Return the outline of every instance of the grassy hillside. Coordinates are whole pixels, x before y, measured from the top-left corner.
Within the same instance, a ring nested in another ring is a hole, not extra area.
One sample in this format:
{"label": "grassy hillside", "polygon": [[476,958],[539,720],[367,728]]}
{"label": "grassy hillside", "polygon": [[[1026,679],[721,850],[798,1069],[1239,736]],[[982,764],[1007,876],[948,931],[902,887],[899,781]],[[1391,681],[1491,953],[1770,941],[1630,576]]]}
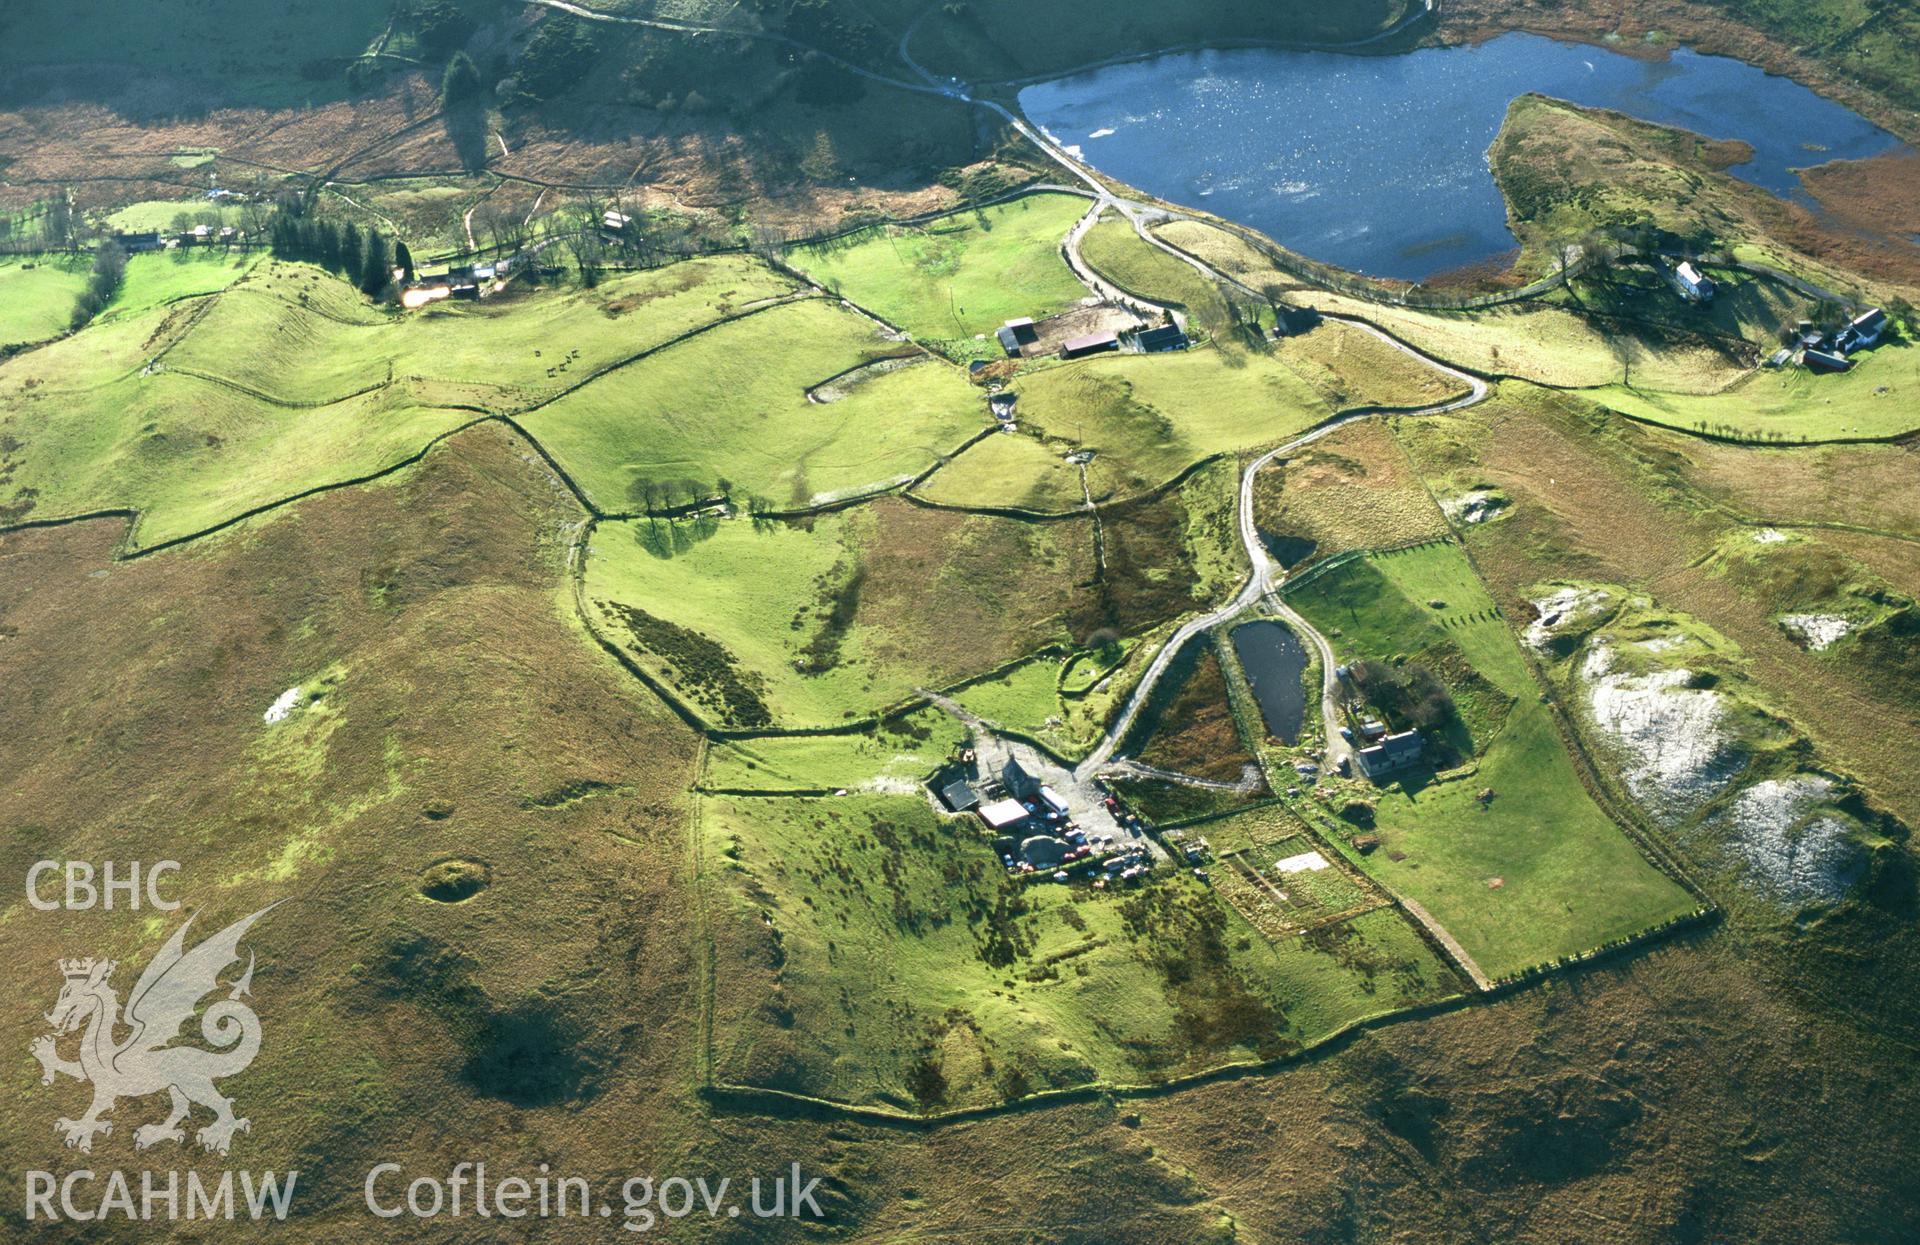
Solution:
{"label": "grassy hillside", "polygon": [[1048,501],[1039,508],[1064,512],[1083,500],[1078,471],[1063,459],[1071,451],[1092,451],[1086,481],[1096,501],[1132,497],[1162,485],[1208,456],[1278,441],[1318,423],[1334,413],[1314,387],[1274,354],[1230,347],[1192,350],[1175,354],[1107,356],[1024,373],[1010,386],[1018,399],[1019,437],[993,437],[937,472],[920,491],[935,500],[1014,505]]}
{"label": "grassy hillside", "polygon": [[[1920,808],[1903,744],[1913,685],[1885,619],[1903,614],[1919,579],[1908,570],[1913,517],[1893,502],[1830,520],[1827,475],[1837,463],[1858,492],[1870,494],[1907,467],[1908,452],[1898,447],[1857,447],[1812,453],[1709,445],[1660,429],[1627,424],[1558,397],[1536,393],[1504,400],[1474,421],[1446,419],[1400,429],[1414,459],[1431,479],[1469,472],[1511,498],[1508,517],[1466,527],[1467,538],[1502,603],[1519,612],[1543,579],[1571,578],[1646,597],[1646,628],[1627,630],[1625,641],[1656,640],[1643,658],[1630,642],[1616,645],[1614,665],[1596,662],[1594,677],[1616,676],[1615,701],[1660,706],[1658,682],[1634,682],[1670,664],[1705,673],[1676,687],[1683,708],[1722,687],[1731,702],[1717,715],[1717,728],[1747,742],[1729,762],[1737,774],[1751,755],[1765,761],[1750,777],[1789,779],[1802,767],[1822,768],[1858,787],[1869,806],[1912,826]],[[1900,962],[1915,953],[1903,931],[1912,902],[1904,847],[1873,866],[1887,880],[1862,887],[1815,923],[1794,922],[1777,902],[1755,903],[1744,886],[1718,885],[1717,897],[1740,913],[1734,937],[1743,945],[1767,945],[1778,959],[1769,971],[1799,996],[1837,1005],[1860,987],[1852,950],[1867,941]],[[1645,775],[1638,780],[1670,822],[1689,825],[1704,791],[1710,812],[1729,811],[1740,787],[1712,788],[1710,780],[1730,781],[1697,729],[1670,733],[1688,746],[1671,750],[1692,795],[1677,803],[1660,800]],[[1801,614],[1841,616],[1859,628],[1816,650],[1785,621]],[[1673,832],[1675,845],[1704,871],[1725,871],[1721,836]],[[1872,544],[1841,529],[1793,529],[1794,522],[1845,522],[1853,518],[1887,524]],[[1875,1022],[1908,1030],[1914,1022],[1904,1005],[1885,999]],[[1907,583],[1904,592],[1855,555],[1864,554]],[[1571,634],[1603,624],[1605,615],[1568,620]],[[1654,623],[1681,634],[1682,644],[1662,638]]]}
{"label": "grassy hillside", "polygon": [[[781,506],[802,506],[898,483],[928,468],[986,425],[985,404],[960,371],[905,344],[887,340],[870,320],[827,301],[812,299],[767,310],[715,328],[580,387],[529,415],[525,425],[553,451],[605,510],[647,510],[647,488],[688,480],[707,488],[720,479]],[[889,361],[909,365],[848,375],[858,368]]]}
{"label": "grassy hillside", "polygon": [[263,10],[245,0],[217,0],[212,4],[170,0],[144,5],[130,15],[117,6],[95,2],[75,6],[47,0],[24,0],[11,6],[0,28],[0,61],[18,73],[28,68],[62,64],[92,66],[94,74],[110,74],[116,66],[175,80],[188,98],[211,89],[229,98],[278,107],[338,97],[346,89],[345,62],[364,53],[389,23],[392,6],[385,0],[352,0],[324,11],[298,8]]}
{"label": "grassy hillside", "polygon": [[1042,1091],[1104,1083],[1139,1084],[1300,1048],[1363,1016],[1443,996],[1458,987],[1392,910],[1359,918],[1319,938],[1267,940],[1208,888],[1183,879],[1129,894],[1008,879],[973,819],[944,819],[918,797],[850,797],[829,800],[711,799],[702,803],[700,833],[714,967],[712,1075],[720,1082],[781,1090],[917,1114],[999,1102]]}
{"label": "grassy hillside", "polygon": [[[588,292],[561,292],[402,316],[372,307],[345,284],[305,264],[136,256],[123,291],[97,324],[67,339],[0,365],[0,444],[9,469],[0,485],[0,503],[13,521],[120,507],[141,512],[135,544],[150,544],[204,528],[297,492],[390,467],[454,427],[541,404],[676,337],[792,288],[762,266],[739,260],[699,261],[620,279]],[[615,504],[621,504],[628,478],[609,465]]]}
{"label": "grassy hillside", "polygon": [[86,286],[86,267],[81,261],[29,256],[0,260],[0,347],[49,339],[67,330],[75,299]]}
{"label": "grassy hillside", "polygon": [[1008,319],[1024,315],[1037,318],[1065,309],[1088,295],[1057,252],[1061,239],[1089,206],[1086,200],[1069,195],[1038,194],[998,206],[940,218],[920,227],[882,227],[790,253],[787,259],[815,281],[869,309],[905,331],[927,341],[964,339],[991,332]]}
{"label": "grassy hillside", "polygon": [[1083,258],[1096,272],[1127,292],[1159,303],[1176,305],[1185,311],[1192,326],[1218,336],[1231,330],[1226,298],[1218,287],[1185,262],[1142,241],[1129,221],[1108,213],[1083,236],[1081,247]]}
{"label": "grassy hillside", "polygon": [[1361,863],[1386,885],[1424,905],[1495,978],[1630,935],[1697,907],[1697,902],[1649,863],[1585,790],[1505,620],[1456,545],[1442,542],[1348,561],[1289,590],[1288,601],[1328,635],[1343,661],[1371,660],[1432,666],[1446,681],[1475,742],[1469,770],[1436,782],[1429,771],[1386,785],[1375,800],[1379,847]]}
{"label": "grassy hillside", "polygon": [[1220,586],[1193,562],[1202,539],[1189,531],[1198,502],[1178,495],[1103,521],[1104,564],[1097,568],[1090,520],[1044,523],[927,509],[891,499],[797,521],[699,520],[606,524],[595,533],[584,583],[606,633],[632,648],[639,660],[711,721],[733,727],[821,727],[862,718],[926,689],[985,674],[1047,645],[1078,645],[1101,631],[1131,636],[1197,606]]}

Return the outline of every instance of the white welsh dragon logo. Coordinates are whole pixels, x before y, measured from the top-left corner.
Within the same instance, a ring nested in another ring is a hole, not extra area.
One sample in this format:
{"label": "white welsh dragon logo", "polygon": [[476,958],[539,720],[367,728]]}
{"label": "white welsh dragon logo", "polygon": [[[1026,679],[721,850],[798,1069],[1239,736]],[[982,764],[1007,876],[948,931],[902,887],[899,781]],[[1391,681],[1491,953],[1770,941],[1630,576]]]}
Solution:
{"label": "white welsh dragon logo", "polygon": [[[260,1050],[261,1030],[258,1016],[242,999],[248,995],[254,968],[251,953],[246,971],[223,998],[207,1007],[201,1019],[201,1037],[216,1050],[171,1045],[208,995],[218,989],[218,976],[238,959],[238,942],[250,927],[276,904],[242,919],[187,951],[181,950],[192,918],[180,927],[142,973],[121,1016],[119,997],[108,983],[117,963],[90,959],[60,961],[65,982],[55,1006],[45,1017],[55,1032],[36,1038],[30,1051],[43,1067],[42,1084],[52,1084],[59,1073],[93,1084],[94,1096],[88,1112],[79,1120],[59,1119],[54,1127],[71,1147],[90,1152],[95,1135],[110,1135],[114,1123],[102,1118],[122,1098],[143,1098],[166,1090],[172,1106],[165,1123],[143,1125],[133,1132],[136,1149],[186,1140],[181,1124],[195,1104],[214,1111],[216,1118],[196,1133],[204,1149],[226,1155],[234,1133],[248,1131],[251,1121],[233,1115],[233,1102],[219,1091],[214,1082],[246,1070]],[[78,1061],[65,1060],[56,1051],[57,1039],[84,1026]],[[115,1038],[120,1028],[132,1031],[123,1041]]]}

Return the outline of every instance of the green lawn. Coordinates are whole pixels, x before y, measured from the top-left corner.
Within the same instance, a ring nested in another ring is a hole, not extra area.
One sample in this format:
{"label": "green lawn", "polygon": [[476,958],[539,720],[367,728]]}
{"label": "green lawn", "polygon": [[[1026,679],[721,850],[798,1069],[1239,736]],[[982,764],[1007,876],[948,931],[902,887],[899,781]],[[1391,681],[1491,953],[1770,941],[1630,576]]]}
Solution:
{"label": "green lawn", "polygon": [[914,792],[969,738],[966,728],[945,712],[930,708],[879,724],[873,731],[857,734],[775,736],[715,743],[709,749],[701,784],[707,790],[732,792],[854,789],[882,793],[908,794]]}
{"label": "green lawn", "polygon": [[0,257],[0,346],[47,340],[67,330],[77,296],[87,285],[87,262],[83,259],[49,256]]}
{"label": "green lawn", "polygon": [[[594,291],[554,291],[405,315],[374,307],[348,285],[310,266],[196,252],[133,257],[122,294],[102,317],[80,333],[0,365],[0,432],[12,441],[0,502],[12,518],[48,517],[120,506],[141,511],[134,541],[147,544],[196,531],[249,509],[316,486],[377,471],[421,450],[433,436],[491,412],[510,413],[530,406],[671,337],[792,289],[763,265],[740,259],[702,260],[608,282]],[[215,303],[193,297],[227,286]]]}
{"label": "green lawn", "polygon": [[1890,437],[1920,429],[1920,346],[1890,339],[1879,348],[1858,354],[1854,368],[1841,374],[1817,374],[1800,367],[1760,372],[1721,393],[1697,396],[1615,386],[1592,394],[1595,400],[1622,413],[1687,431],[1701,430],[1750,439],[1793,442],[1866,437]]}
{"label": "green lawn", "polygon": [[978,445],[935,474],[920,490],[931,499],[1026,505],[1056,512],[1083,504],[1079,475],[1062,457],[1075,448],[1094,452],[1087,474],[1095,500],[1114,500],[1150,491],[1208,456],[1270,444],[1308,429],[1334,413],[1314,387],[1272,353],[1208,347],[1174,354],[1106,356],[1029,372],[1016,379],[1018,434]]}
{"label": "green lawn", "polygon": [[1128,292],[1155,302],[1177,304],[1188,312],[1195,326],[1216,335],[1229,329],[1226,301],[1218,288],[1190,264],[1141,240],[1130,222],[1110,214],[1102,218],[1082,239],[1081,255],[1094,270]]}
{"label": "green lawn", "polygon": [[722,477],[781,506],[805,505],[904,481],[956,449],[989,419],[984,402],[958,369],[937,359],[873,376],[852,386],[836,401],[811,402],[807,390],[866,362],[918,354],[913,348],[885,340],[868,320],[831,302],[815,299],[772,309],[713,330],[597,380],[528,416],[525,421],[605,509],[640,509],[646,483],[691,480],[706,485]]}
{"label": "green lawn", "polygon": [[141,254],[129,257],[124,284],[102,314],[105,319],[139,314],[166,304],[227,289],[251,271],[260,260],[260,252],[227,252],[214,248],[194,248],[190,250]]}
{"label": "green lawn", "polygon": [[[711,720],[734,726],[818,727],[840,724],[910,698],[918,687],[939,687],[985,672],[1063,637],[1061,621],[1091,563],[1090,535],[1082,524],[1045,524],[927,511],[892,501],[816,517],[804,523],[753,523],[743,519],[671,525],[644,521],[603,525],[593,540],[585,585],[607,633],[627,643],[641,660]],[[1023,591],[1009,590],[1010,567],[1023,567]]]}
{"label": "green lawn", "polygon": [[841,241],[795,250],[787,258],[807,275],[918,337],[930,341],[966,338],[993,331],[1007,319],[1022,316],[1038,318],[1068,308],[1089,293],[1072,275],[1058,249],[1067,232],[1089,206],[1089,201],[1070,195],[1036,194],[976,212],[963,212],[912,228],[881,227]]}
{"label": "green lawn", "polygon": [[[1502,619],[1457,545],[1437,543],[1406,551],[1355,559],[1305,583],[1288,600],[1332,639],[1342,660],[1412,655],[1449,641],[1483,677],[1514,701],[1469,772],[1439,783],[1423,772],[1375,791],[1380,848],[1355,860],[1390,888],[1420,903],[1454,935],[1487,973],[1497,978],[1559,956],[1586,950],[1672,918],[1697,905],[1687,893],[1649,863],[1582,787],[1551,714]],[[1485,787],[1496,793],[1485,807],[1475,797]]]}
{"label": "green lawn", "polygon": [[1166,873],[1139,890],[1101,894],[1080,886],[1008,880],[973,818],[944,818],[917,796],[830,799],[712,798],[701,801],[702,883],[713,955],[712,1068],[713,1079],[916,1113],[990,1104],[1042,1090],[1103,1083],[1140,1084],[1300,1048],[1353,1021],[1451,993],[1453,980],[1395,913],[1371,913],[1330,937],[1267,941],[1207,888],[1186,875]]}
{"label": "green lawn", "polygon": [[[176,228],[177,220],[183,214],[191,218],[190,224],[215,224],[239,226],[245,215],[242,206],[231,202],[219,203],[197,196],[189,199],[140,201],[115,210],[108,218],[108,224],[116,231],[128,233],[151,232],[171,232]],[[174,157],[176,165],[182,160],[206,160],[211,157],[203,156]]]}

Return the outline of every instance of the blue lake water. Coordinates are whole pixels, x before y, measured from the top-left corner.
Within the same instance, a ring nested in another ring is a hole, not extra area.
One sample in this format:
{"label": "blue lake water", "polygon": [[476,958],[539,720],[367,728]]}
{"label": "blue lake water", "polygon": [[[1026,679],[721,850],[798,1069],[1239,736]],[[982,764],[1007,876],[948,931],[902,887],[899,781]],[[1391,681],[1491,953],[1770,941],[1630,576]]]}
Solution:
{"label": "blue lake water", "polygon": [[1753,160],[1728,171],[1782,196],[1802,194],[1795,168],[1883,154],[1900,146],[1898,139],[1841,105],[1740,61],[1678,49],[1666,61],[1641,60],[1594,47],[1513,32],[1477,46],[1425,48],[1389,57],[1247,49],[1171,54],[1027,87],[1018,98],[1025,115],[1101,170],[1170,202],[1190,204],[1258,229],[1302,254],[1362,272],[1416,280],[1511,251],[1515,243],[1485,157],[1513,98],[1532,91],[1724,139],[1742,139],[1755,149]]}

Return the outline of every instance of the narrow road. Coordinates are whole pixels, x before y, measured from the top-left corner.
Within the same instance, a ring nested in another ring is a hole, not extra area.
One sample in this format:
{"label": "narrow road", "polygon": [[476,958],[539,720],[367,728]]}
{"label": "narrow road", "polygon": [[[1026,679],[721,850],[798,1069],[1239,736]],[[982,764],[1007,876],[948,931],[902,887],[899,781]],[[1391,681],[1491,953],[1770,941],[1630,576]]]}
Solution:
{"label": "narrow road", "polygon": [[1175,313],[1176,320],[1181,319],[1171,306],[1131,294],[1104,278],[1082,256],[1081,245],[1086,235],[1097,223],[1111,201],[1096,198],[1090,209],[1069,231],[1062,245],[1062,254],[1069,268],[1078,280],[1102,300],[1123,307],[1150,322],[1167,313]]}
{"label": "narrow road", "polygon": [[[1328,422],[1261,455],[1244,470],[1240,482],[1237,515],[1240,537],[1252,571],[1238,593],[1227,603],[1182,625],[1158,652],[1097,747],[1077,767],[1076,773],[1086,777],[1109,763],[1156,684],[1186,643],[1263,600],[1320,653],[1323,679],[1322,707],[1329,761],[1335,763],[1349,751],[1338,733],[1339,709],[1335,658],[1329,641],[1274,594],[1277,569],[1260,536],[1254,516],[1253,493],[1258,472],[1277,458],[1287,456],[1351,423],[1376,417],[1377,411],[1357,411]],[[1464,396],[1410,413],[1428,415],[1460,410],[1484,400],[1490,391],[1485,382],[1435,361],[1383,334],[1377,334],[1387,343],[1465,383],[1469,390]]]}

